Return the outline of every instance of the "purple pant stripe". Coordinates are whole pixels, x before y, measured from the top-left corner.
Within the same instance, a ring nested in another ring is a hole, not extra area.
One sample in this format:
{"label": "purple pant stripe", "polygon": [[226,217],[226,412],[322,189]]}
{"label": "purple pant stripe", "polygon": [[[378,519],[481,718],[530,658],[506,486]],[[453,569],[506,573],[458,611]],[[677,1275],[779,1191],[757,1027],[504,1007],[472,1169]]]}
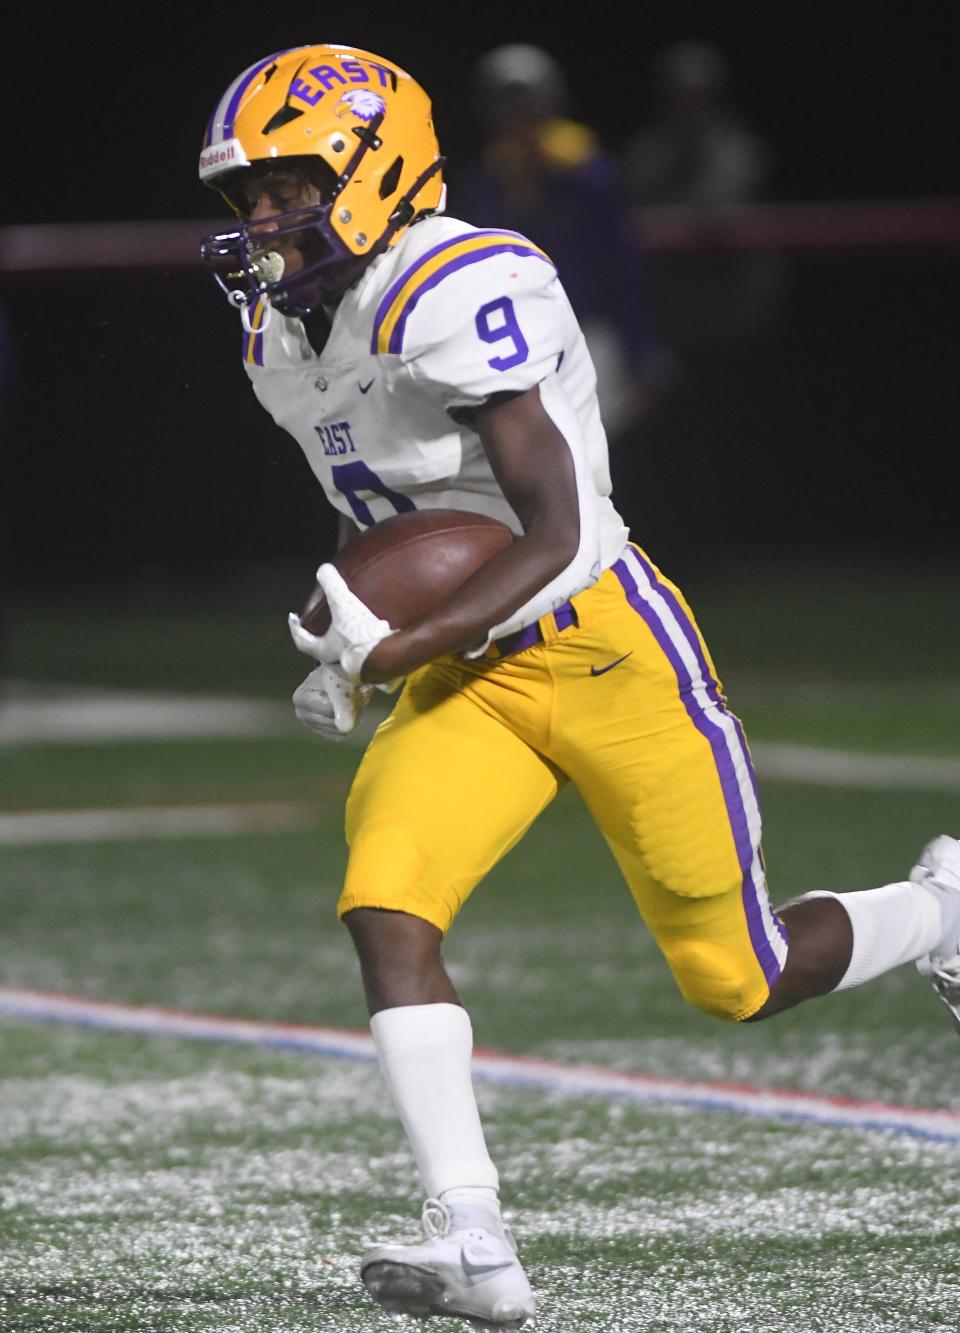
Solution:
{"label": "purple pant stripe", "polygon": [[[622,559],[612,566],[631,608],[641,616],[669,661],[677,677],[682,701],[691,721],[708,741],[716,765],[742,877],[742,897],[751,944],[768,984],[772,985],[780,974],[781,966],[766,933],[753,866],[756,853],[743,800],[735,761],[725,730],[710,718],[693,695],[695,682],[655,608],[644,599],[626,561]],[[673,611],[688,642],[689,638],[682,624],[688,619],[674,598]],[[705,687],[712,677],[708,672],[701,685]],[[662,595],[668,591],[661,586],[656,591]],[[689,627],[696,639],[696,631]]]}
{"label": "purple pant stripe", "polygon": [[[661,581],[655,569],[643,553],[637,547],[630,545],[632,553],[646,573],[651,583],[669,605],[686,639],[695,655],[710,698],[731,721],[737,736],[755,800],[759,807],[759,793],[755,770],[741,722],[728,709],[724,700],[720,697],[718,683],[712,673],[696,629],[673,590]],[[771,913],[775,927],[783,940],[787,939],[786,932],[776,915]]]}
{"label": "purple pant stripe", "polygon": [[740,723],[727,709],[724,701],[720,696],[718,683],[712,672],[697,631],[684,607],[671,588],[660,580],[655,569],[639,549],[631,546],[632,553],[655,589],[669,607],[677,624],[695,656],[704,688],[709,698],[734,724],[755,799],[759,805],[758,791],[752,761]]}
{"label": "purple pant stripe", "polygon": [[655,569],[639,549],[631,545],[630,549],[649,579],[651,584],[664,599],[673,613],[678,625],[696,657],[704,685],[711,700],[723,706],[719,696],[718,683],[714,677],[706,657],[698,634],[687,613],[671,588],[660,580]]}
{"label": "purple pant stripe", "polygon": [[[746,738],[740,719],[724,707],[724,712],[733,724],[746,762],[746,766],[755,800],[759,808],[759,793],[755,769]],[[771,908],[770,916],[778,935],[785,944],[788,942],[788,934],[780,919]]]}

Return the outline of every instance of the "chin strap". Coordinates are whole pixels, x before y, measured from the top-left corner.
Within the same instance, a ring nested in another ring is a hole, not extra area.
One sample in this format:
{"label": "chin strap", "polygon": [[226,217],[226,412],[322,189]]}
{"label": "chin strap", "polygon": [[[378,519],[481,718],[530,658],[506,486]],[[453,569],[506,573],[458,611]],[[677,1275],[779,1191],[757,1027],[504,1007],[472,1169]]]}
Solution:
{"label": "chin strap", "polygon": [[245,300],[239,303],[241,322],[244,329],[248,334],[263,334],[272,319],[273,309],[268,299],[264,298],[261,303],[262,315],[259,327],[253,328],[250,319],[250,303]]}

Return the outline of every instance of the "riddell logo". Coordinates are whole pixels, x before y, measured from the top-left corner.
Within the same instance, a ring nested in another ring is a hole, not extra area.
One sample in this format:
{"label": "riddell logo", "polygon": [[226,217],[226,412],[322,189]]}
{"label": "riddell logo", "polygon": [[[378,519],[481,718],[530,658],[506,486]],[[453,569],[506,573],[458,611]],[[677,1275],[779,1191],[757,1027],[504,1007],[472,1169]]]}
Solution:
{"label": "riddell logo", "polygon": [[201,178],[223,170],[226,166],[241,166],[248,165],[249,161],[239,141],[235,139],[230,139],[203,150],[200,155],[199,164],[199,174]]}

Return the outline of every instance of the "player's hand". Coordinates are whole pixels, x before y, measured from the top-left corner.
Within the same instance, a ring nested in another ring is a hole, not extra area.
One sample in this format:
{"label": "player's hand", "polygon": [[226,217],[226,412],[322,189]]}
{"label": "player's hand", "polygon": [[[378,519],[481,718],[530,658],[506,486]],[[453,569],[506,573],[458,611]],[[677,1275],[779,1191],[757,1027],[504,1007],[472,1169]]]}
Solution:
{"label": "player's hand", "polygon": [[354,730],[362,710],[373,693],[373,686],[361,684],[345,676],[337,665],[322,664],[312,671],[293,694],[294,710],[299,721],[306,727],[329,739],[339,740]]}
{"label": "player's hand", "polygon": [[324,563],[317,570],[316,578],[325,595],[331,614],[331,625],[323,636],[315,636],[305,629],[296,613],[290,613],[288,620],[293,641],[299,650],[325,664],[338,663],[347,676],[358,680],[366,657],[381,640],[395,632],[388,622],[376,616],[349,588],[337,569],[332,564]]}

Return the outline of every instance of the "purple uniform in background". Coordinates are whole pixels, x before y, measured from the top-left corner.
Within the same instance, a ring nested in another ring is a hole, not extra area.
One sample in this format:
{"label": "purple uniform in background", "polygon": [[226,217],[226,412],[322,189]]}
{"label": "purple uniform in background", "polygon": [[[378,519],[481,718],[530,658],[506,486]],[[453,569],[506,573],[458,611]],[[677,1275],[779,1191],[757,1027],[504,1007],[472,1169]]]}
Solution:
{"label": "purple uniform in background", "polygon": [[[454,173],[449,188],[449,206],[455,215],[480,227],[499,226],[517,230],[543,248],[553,261],[587,339],[598,373],[598,391],[609,435],[627,418],[623,402],[626,382],[644,379],[654,349],[649,324],[644,255],[630,232],[618,165],[613,157],[598,147],[590,130],[574,122],[554,118],[537,128],[536,142],[513,162],[493,144],[479,159]],[[536,159],[537,170],[530,171],[530,155]]]}

